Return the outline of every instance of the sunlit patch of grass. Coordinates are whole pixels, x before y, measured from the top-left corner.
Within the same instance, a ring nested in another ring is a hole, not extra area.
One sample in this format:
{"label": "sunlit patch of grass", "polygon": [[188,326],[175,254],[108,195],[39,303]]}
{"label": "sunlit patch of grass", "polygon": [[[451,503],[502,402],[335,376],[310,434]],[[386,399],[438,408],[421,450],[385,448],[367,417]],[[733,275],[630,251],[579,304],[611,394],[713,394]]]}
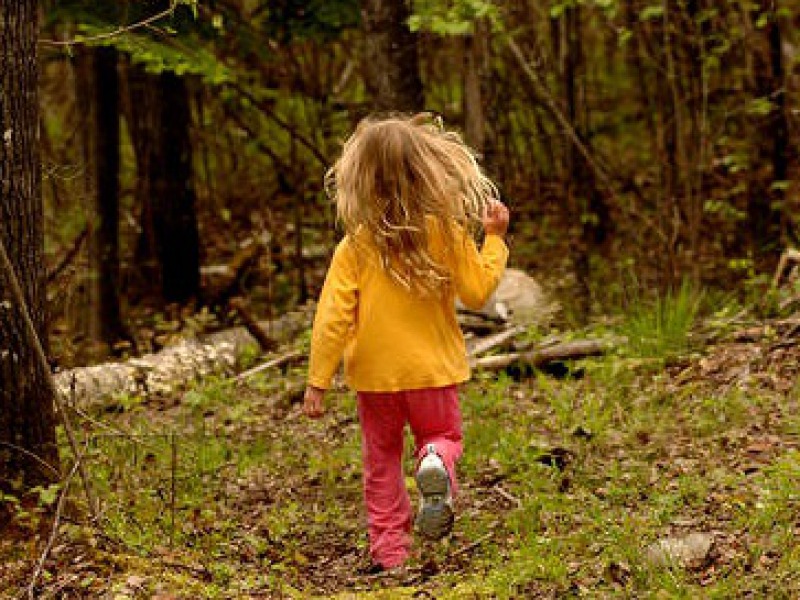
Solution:
{"label": "sunlit patch of grass", "polygon": [[[156,433],[140,430],[127,437],[119,435],[98,435],[94,437],[88,468],[94,488],[101,499],[106,533],[144,554],[165,543],[183,544],[192,541],[197,528],[202,528],[209,519],[213,521],[213,514],[208,514],[208,504],[223,489],[220,483],[237,472],[236,449],[225,438],[201,433]],[[264,447],[256,447],[251,455],[249,449],[242,456],[250,461],[263,459]]]}
{"label": "sunlit patch of grass", "polygon": [[629,355],[641,358],[653,358],[669,360],[685,352],[689,345],[689,333],[698,315],[701,305],[703,293],[686,280],[680,287],[652,300],[638,299],[633,302],[621,327],[621,332],[628,338],[624,352]]}

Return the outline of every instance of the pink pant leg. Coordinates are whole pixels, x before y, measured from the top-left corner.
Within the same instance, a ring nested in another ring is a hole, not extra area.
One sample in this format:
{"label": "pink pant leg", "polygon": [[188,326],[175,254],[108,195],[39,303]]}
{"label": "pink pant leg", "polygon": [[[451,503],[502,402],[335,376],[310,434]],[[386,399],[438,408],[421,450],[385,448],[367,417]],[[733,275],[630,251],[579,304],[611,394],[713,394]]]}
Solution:
{"label": "pink pant leg", "polygon": [[456,475],[455,464],[462,454],[462,427],[457,385],[440,388],[431,388],[406,392],[410,425],[415,438],[416,454],[418,459],[424,455],[427,444],[431,443],[436,446],[437,453],[441,456],[450,475],[452,495],[456,494],[458,487]]}
{"label": "pink pant leg", "polygon": [[359,418],[362,430],[362,449],[364,468],[364,494],[367,511],[370,551],[373,560],[387,569],[405,563],[411,544],[410,536],[412,517],[411,504],[405,484],[402,466],[402,457],[404,441],[404,428],[407,416],[402,393],[358,393]]}

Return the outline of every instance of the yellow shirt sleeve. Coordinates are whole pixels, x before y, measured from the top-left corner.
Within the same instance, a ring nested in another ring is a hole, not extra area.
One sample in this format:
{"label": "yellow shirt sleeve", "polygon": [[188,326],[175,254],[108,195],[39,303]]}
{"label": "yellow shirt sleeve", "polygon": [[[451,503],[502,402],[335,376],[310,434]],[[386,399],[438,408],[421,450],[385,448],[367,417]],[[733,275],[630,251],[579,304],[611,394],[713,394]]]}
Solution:
{"label": "yellow shirt sleeve", "polygon": [[480,253],[470,235],[464,233],[463,247],[464,251],[456,254],[456,263],[454,271],[455,290],[458,297],[467,308],[474,310],[479,310],[485,305],[496,288],[504,271],[509,254],[508,248],[502,237],[492,234],[486,235]]}
{"label": "yellow shirt sleeve", "polygon": [[359,295],[357,265],[355,251],[348,239],[346,238],[340,242],[335,251],[325,280],[316,311],[312,332],[311,349],[309,360],[308,384],[323,389],[328,389],[341,360],[349,337],[355,324]]}

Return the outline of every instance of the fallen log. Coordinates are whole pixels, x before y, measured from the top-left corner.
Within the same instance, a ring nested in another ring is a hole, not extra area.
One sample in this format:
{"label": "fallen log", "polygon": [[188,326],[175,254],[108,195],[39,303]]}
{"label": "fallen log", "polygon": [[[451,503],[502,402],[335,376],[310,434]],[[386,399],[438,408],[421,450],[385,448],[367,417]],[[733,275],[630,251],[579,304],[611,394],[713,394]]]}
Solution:
{"label": "fallen log", "polygon": [[[166,395],[185,387],[192,382],[212,374],[232,374],[239,357],[249,348],[258,347],[258,341],[243,327],[237,327],[196,339],[188,339],[160,351],[122,362],[112,362],[62,371],[54,375],[56,388],[62,398],[69,399],[74,397],[77,404],[84,407],[100,404],[110,398],[121,395],[141,396]],[[277,342],[290,340],[307,327],[310,319],[309,313],[306,309],[286,314],[274,321],[259,323],[259,327]]]}
{"label": "fallen log", "polygon": [[500,370],[517,363],[523,363],[536,368],[555,361],[572,360],[602,355],[609,350],[609,342],[601,340],[576,340],[537,348],[524,352],[517,352],[479,358],[475,358],[471,361],[473,368],[495,370]]}

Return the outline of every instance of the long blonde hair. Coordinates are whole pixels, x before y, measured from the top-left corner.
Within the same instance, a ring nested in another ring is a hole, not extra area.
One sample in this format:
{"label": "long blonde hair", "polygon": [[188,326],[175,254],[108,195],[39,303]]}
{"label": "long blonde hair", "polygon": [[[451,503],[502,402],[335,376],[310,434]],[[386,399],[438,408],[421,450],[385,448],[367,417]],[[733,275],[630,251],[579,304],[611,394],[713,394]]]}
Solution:
{"label": "long blonde hair", "polygon": [[445,263],[430,255],[429,236],[432,226],[442,233],[445,251],[454,250],[458,227],[470,230],[478,223],[489,201],[498,196],[496,186],[483,174],[474,154],[457,133],[444,130],[440,120],[429,113],[421,113],[413,116],[399,115],[381,118],[370,117],[362,121],[344,145],[342,154],[325,176],[326,189],[335,202],[338,216],[348,236],[355,241],[357,232],[363,231],[376,248],[382,264],[394,281],[414,292],[435,292],[450,282],[451,274]]}

